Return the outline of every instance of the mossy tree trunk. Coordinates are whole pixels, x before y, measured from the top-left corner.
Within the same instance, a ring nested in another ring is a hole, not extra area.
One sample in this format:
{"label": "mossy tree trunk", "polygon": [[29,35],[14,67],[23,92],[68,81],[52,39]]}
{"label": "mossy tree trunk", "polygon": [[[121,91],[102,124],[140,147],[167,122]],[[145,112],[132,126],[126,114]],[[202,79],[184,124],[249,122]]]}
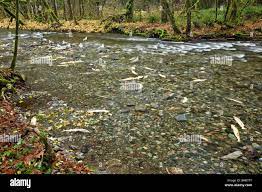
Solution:
{"label": "mossy tree trunk", "polygon": [[57,8],[57,4],[56,0],[54,0],[52,1],[53,5],[54,13],[57,18],[58,16]]}
{"label": "mossy tree trunk", "polygon": [[67,0],[68,7],[69,13],[69,19],[72,20],[73,20],[73,12],[71,2],[71,0]]}
{"label": "mossy tree trunk", "polygon": [[218,17],[218,0],[216,0],[215,4],[216,8],[216,12],[215,21],[217,21]]}
{"label": "mossy tree trunk", "polygon": [[86,16],[85,15],[85,5],[83,1],[84,0],[81,0],[81,5],[82,13],[82,17]]}
{"label": "mossy tree trunk", "polygon": [[238,9],[237,0],[228,0],[226,11],[224,18],[224,22],[225,22],[229,21],[227,20],[234,21],[237,19],[238,13]]}
{"label": "mossy tree trunk", "polygon": [[67,21],[67,17],[66,8],[66,4],[64,0],[63,2],[63,16],[65,21]]}
{"label": "mossy tree trunk", "polygon": [[191,0],[186,0],[186,4],[187,18],[187,22],[186,33],[188,37],[191,31],[191,7],[192,5]]}
{"label": "mossy tree trunk", "polygon": [[80,19],[82,19],[84,15],[83,1],[84,0],[79,0],[79,13]]}
{"label": "mossy tree trunk", "polygon": [[15,40],[14,53],[12,63],[11,62],[11,67],[10,67],[13,72],[14,70],[16,65],[17,55],[18,47],[18,43],[19,27],[19,0],[16,0],[16,27],[15,36]]}
{"label": "mossy tree trunk", "polygon": [[231,4],[231,0],[227,0],[227,4],[226,11],[224,17],[224,22],[228,21],[227,20],[228,15],[230,8]]}
{"label": "mossy tree trunk", "polygon": [[73,10],[71,0],[67,0],[68,5],[69,15],[70,20],[74,20],[74,22],[77,26],[76,16],[75,18]]}
{"label": "mossy tree trunk", "polygon": [[160,5],[161,19],[161,23],[167,23],[168,21],[168,17],[166,12],[163,7],[164,7],[163,2],[163,0],[160,0]]}
{"label": "mossy tree trunk", "polygon": [[232,8],[230,16],[230,20],[233,21],[235,21],[237,18],[238,10],[237,1],[235,0],[233,0],[232,4]]}
{"label": "mossy tree trunk", "polygon": [[176,24],[175,18],[173,14],[173,11],[171,11],[170,7],[167,1],[168,0],[162,0],[163,2],[163,8],[164,10],[167,14],[169,20],[172,26],[172,28],[174,32],[175,33],[179,34],[181,33],[179,29]]}
{"label": "mossy tree trunk", "polygon": [[55,20],[57,23],[60,23],[58,17],[57,18],[57,13],[54,12],[56,11],[53,11],[46,0],[43,0],[43,4],[44,6],[48,11],[48,16],[50,14],[51,15],[51,19]]}

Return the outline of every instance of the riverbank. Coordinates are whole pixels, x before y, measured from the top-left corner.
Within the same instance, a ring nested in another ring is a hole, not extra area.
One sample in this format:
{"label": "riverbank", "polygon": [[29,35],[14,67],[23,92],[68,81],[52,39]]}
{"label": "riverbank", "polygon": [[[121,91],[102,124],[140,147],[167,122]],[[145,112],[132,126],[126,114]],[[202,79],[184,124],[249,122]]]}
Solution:
{"label": "riverbank", "polygon": [[[103,22],[98,20],[81,20],[76,24],[72,21],[60,21],[61,25],[41,23],[34,21],[25,21],[25,25],[20,27],[21,30],[42,31],[69,32],[67,31],[86,33],[118,33],[128,35],[133,35],[146,37],[153,38],[158,38],[162,40],[175,41],[188,41],[205,39],[206,40],[251,40],[258,41],[262,40],[262,19],[255,21],[248,21],[242,24],[237,26],[219,24],[215,23],[213,26],[197,27],[193,28],[192,36],[188,37],[183,33],[178,35],[173,33],[171,26],[169,24],[153,23],[142,22],[126,23],[127,22],[122,23],[106,21]],[[15,29],[15,22],[10,23],[8,19],[2,19],[0,23],[0,28],[8,29],[6,28]],[[182,27],[182,33],[184,30]]]}
{"label": "riverbank", "polygon": [[38,174],[61,173],[84,173],[86,174],[91,173],[91,170],[81,163],[78,163],[68,156],[64,155],[62,151],[54,151],[54,149],[46,135],[47,134],[42,127],[38,125],[35,119],[28,120],[25,114],[30,111],[22,112],[17,106],[19,95],[23,92],[27,92],[28,88],[23,80],[21,79],[19,74],[8,69],[0,69],[0,88],[2,94],[0,100],[0,174]]}

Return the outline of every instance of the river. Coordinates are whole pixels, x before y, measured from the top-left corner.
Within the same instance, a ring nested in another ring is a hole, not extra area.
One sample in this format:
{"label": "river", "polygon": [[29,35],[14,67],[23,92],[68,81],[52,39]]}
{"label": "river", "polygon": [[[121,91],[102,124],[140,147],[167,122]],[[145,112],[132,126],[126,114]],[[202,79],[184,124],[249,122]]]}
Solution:
{"label": "river", "polygon": [[[24,112],[24,116],[28,119],[37,117],[39,127],[47,132],[57,151],[61,150],[67,155],[76,159],[95,169],[96,173],[170,173],[182,171],[186,173],[261,173],[261,127],[262,115],[261,111],[262,69],[262,42],[257,42],[225,41],[227,42],[207,41],[183,42],[168,42],[140,37],[130,37],[117,34],[97,34],[20,31],[17,70],[26,75],[30,90],[19,97],[19,106]],[[11,61],[14,33],[7,30],[0,30],[0,67],[7,67]],[[226,160],[221,157],[238,150],[244,154],[233,160]],[[239,129],[241,141],[238,142],[231,128],[231,123]],[[255,147],[259,155],[253,158],[247,146]],[[246,129],[241,129],[235,120],[234,116],[240,118],[245,125]]]}

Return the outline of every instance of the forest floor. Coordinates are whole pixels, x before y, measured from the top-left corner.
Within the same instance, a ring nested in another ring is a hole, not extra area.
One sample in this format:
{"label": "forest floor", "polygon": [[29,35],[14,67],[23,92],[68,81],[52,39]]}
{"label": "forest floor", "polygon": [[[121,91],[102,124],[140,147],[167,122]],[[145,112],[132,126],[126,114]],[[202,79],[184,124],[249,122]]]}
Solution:
{"label": "forest floor", "polygon": [[[56,172],[63,173],[91,173],[91,170],[86,167],[82,164],[76,162],[68,157],[64,156],[61,152],[54,153],[52,148],[43,131],[39,131],[34,124],[34,120],[28,121],[23,115],[18,108],[15,107],[15,102],[11,99],[10,100],[0,99],[0,169],[2,174],[39,174]],[[1,69],[0,72],[1,81],[0,85],[1,91],[3,87],[2,79],[10,80],[10,78],[14,73],[10,72],[10,70],[5,70]],[[14,83],[15,91],[20,92],[27,91],[25,83],[21,80]],[[5,93],[11,98],[14,98],[14,94],[9,91]]]}
{"label": "forest floor", "polygon": [[[169,23],[163,24],[159,23],[137,22],[132,23],[120,22],[112,22],[109,20],[99,21],[101,20],[83,20],[77,21],[77,25],[72,21],[60,21],[61,25],[53,24],[42,23],[34,21],[25,21],[25,25],[21,26],[22,30],[66,32],[70,31],[74,32],[93,33],[119,33],[129,35],[133,35],[156,38],[159,38],[163,40],[184,41],[197,40],[201,39],[216,40],[262,40],[262,19],[259,19],[255,21],[247,21],[240,25],[235,26],[231,25],[218,24],[216,23],[210,26],[205,25],[205,27],[193,27],[191,37],[187,37],[184,33],[185,29],[181,27],[182,34],[178,35],[174,34],[171,27]],[[10,23],[10,19],[2,19],[0,23],[0,28],[6,28],[15,29],[15,22]],[[250,33],[253,32],[253,35]]]}

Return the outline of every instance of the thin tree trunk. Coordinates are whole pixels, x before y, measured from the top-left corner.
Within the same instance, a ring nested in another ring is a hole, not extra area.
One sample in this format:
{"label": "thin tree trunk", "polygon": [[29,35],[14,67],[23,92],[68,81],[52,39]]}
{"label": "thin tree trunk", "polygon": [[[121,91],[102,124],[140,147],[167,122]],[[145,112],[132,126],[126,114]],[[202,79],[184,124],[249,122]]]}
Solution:
{"label": "thin tree trunk", "polygon": [[191,0],[186,0],[186,4],[187,18],[187,22],[186,33],[188,37],[191,31],[191,8],[192,4],[191,6]]}
{"label": "thin tree trunk", "polygon": [[[49,10],[50,10],[51,19],[55,20],[58,24],[59,23],[59,19],[58,19],[56,14],[54,12],[50,7],[46,0],[43,0],[43,4],[46,9]],[[47,15],[48,18],[49,14],[49,12]]]}
{"label": "thin tree trunk", "polygon": [[63,0],[63,16],[66,21],[67,21],[67,17],[66,14],[67,16],[66,11],[66,5],[65,0]]}
{"label": "thin tree trunk", "polygon": [[74,20],[74,22],[77,26],[77,22],[73,12],[71,1],[72,0],[67,0],[69,10],[70,20]]}
{"label": "thin tree trunk", "polygon": [[82,17],[86,16],[85,15],[85,6],[83,1],[81,0],[82,13]]}
{"label": "thin tree trunk", "polygon": [[227,20],[227,18],[231,4],[231,0],[227,0],[227,6],[226,11],[224,17],[224,22],[228,21]]}
{"label": "thin tree trunk", "polygon": [[56,0],[51,1],[53,2],[53,5],[54,13],[56,16],[57,17],[58,17],[57,6]]}
{"label": "thin tree trunk", "polygon": [[179,29],[176,24],[175,17],[174,19],[173,11],[171,11],[168,3],[167,0],[163,0],[163,6],[164,6],[163,8],[166,12],[171,23],[174,33],[178,33],[179,34],[181,33]]}
{"label": "thin tree trunk", "polygon": [[215,21],[217,21],[218,17],[218,0],[216,0],[216,14]]}
{"label": "thin tree trunk", "polygon": [[167,23],[168,21],[168,17],[166,12],[163,7],[164,7],[163,2],[163,0],[160,0],[160,5],[161,19],[161,23]]}
{"label": "thin tree trunk", "polygon": [[233,21],[235,21],[237,17],[238,12],[238,8],[236,0],[233,0],[232,4],[232,8],[230,16],[230,20]]}
{"label": "thin tree trunk", "polygon": [[73,20],[73,13],[71,4],[71,0],[67,0],[69,13],[69,20]]}
{"label": "thin tree trunk", "polygon": [[82,7],[82,0],[79,0],[79,17],[81,20],[83,16]]}
{"label": "thin tree trunk", "polygon": [[19,27],[19,0],[16,0],[16,25],[15,40],[14,53],[12,63],[11,62],[11,66],[10,68],[14,71],[16,64],[17,55],[18,47],[18,43]]}

